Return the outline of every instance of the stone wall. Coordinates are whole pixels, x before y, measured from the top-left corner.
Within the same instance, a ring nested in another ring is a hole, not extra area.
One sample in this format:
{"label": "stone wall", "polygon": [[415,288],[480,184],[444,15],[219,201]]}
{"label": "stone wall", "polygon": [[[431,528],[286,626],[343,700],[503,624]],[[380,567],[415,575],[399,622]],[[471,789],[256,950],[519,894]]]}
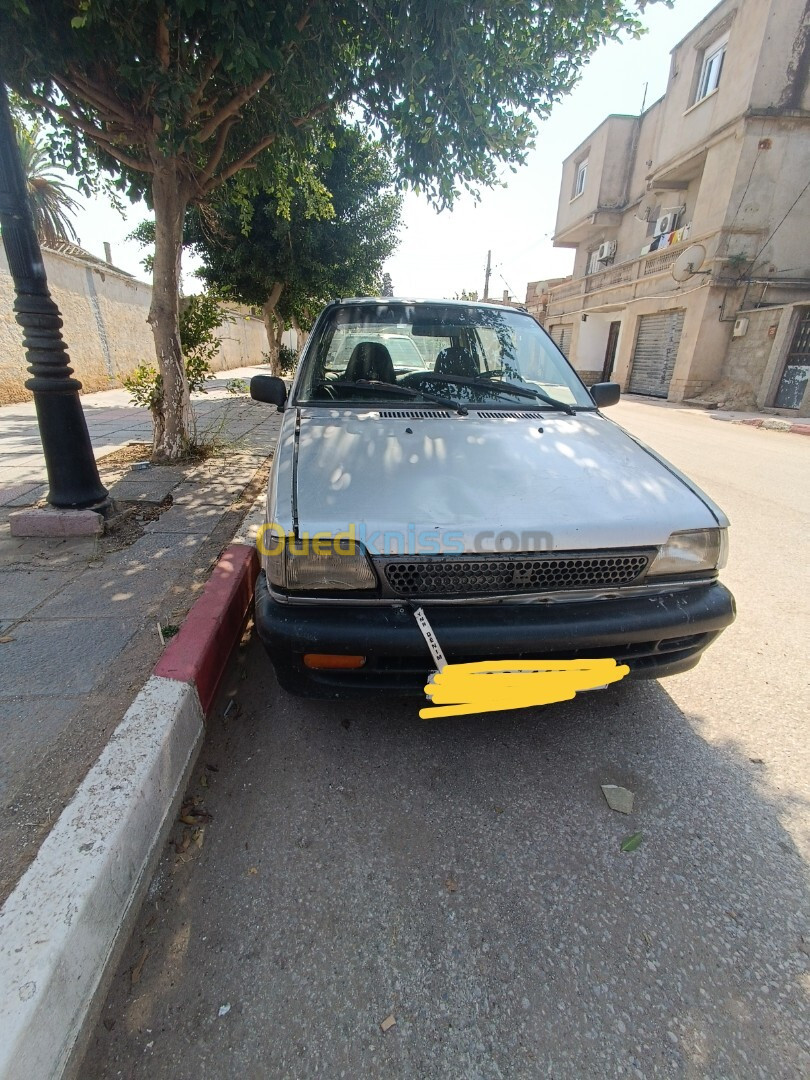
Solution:
{"label": "stone wall", "polygon": [[777,331],[783,314],[783,307],[772,307],[746,311],[739,316],[748,320],[748,327],[745,335],[730,338],[722,371],[722,379],[747,391],[754,403],[758,397],[771,356]]}
{"label": "stone wall", "polygon": [[[105,390],[116,386],[142,362],[154,362],[154,345],[151,330],[146,320],[151,300],[151,286],[128,276],[115,269],[57,252],[43,251],[50,292],[62,315],[64,336],[75,374],[86,392]],[[4,252],[0,244],[0,405],[21,401],[31,397],[23,384],[29,376],[25,363],[20,329],[13,314],[14,289]],[[230,310],[231,319],[220,328],[221,349],[212,366],[217,371],[260,362],[268,345],[263,321],[248,314],[246,310],[235,307]]]}

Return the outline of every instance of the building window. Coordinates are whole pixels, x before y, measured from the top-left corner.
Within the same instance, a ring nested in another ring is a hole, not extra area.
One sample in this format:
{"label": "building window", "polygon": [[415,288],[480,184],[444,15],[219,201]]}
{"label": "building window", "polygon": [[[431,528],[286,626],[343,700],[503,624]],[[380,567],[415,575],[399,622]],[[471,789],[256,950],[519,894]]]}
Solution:
{"label": "building window", "polygon": [[598,260],[599,250],[597,249],[588,253],[588,257],[586,273],[588,275],[593,274],[603,268]]}
{"label": "building window", "polygon": [[706,97],[718,87],[720,81],[728,40],[728,34],[717,40],[704,50],[702,54],[702,66],[695,99],[696,103]]}
{"label": "building window", "polygon": [[577,164],[573,193],[572,198],[575,198],[582,194],[585,186],[587,173],[588,160],[586,159]]}

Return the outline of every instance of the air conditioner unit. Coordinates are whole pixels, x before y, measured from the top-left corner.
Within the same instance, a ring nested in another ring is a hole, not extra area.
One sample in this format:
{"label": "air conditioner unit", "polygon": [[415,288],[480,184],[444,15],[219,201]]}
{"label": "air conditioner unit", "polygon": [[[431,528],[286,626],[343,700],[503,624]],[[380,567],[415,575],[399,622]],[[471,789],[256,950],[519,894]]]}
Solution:
{"label": "air conditioner unit", "polygon": [[606,241],[601,244],[597,253],[597,261],[602,262],[606,261],[614,256],[617,248],[617,244],[616,241]]}
{"label": "air conditioner unit", "polygon": [[657,236],[671,232],[677,228],[677,224],[684,207],[669,208],[657,221],[653,235]]}

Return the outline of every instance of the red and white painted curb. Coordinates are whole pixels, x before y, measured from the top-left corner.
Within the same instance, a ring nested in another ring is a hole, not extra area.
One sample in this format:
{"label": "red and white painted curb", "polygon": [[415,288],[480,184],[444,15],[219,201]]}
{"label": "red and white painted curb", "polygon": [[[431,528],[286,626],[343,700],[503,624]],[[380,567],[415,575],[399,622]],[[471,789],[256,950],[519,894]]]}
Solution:
{"label": "red and white painted curb", "polygon": [[810,424],[799,422],[795,422],[778,417],[766,418],[757,417],[749,419],[733,419],[732,423],[768,430],[805,435],[810,435]]}
{"label": "red and white painted curb", "polygon": [[92,1024],[173,821],[203,739],[205,718],[250,609],[259,564],[256,548],[235,542],[223,552],[203,592],[92,768],[42,845],[36,857],[0,910],[0,1079],[5,1080],[41,1080],[75,1074]]}

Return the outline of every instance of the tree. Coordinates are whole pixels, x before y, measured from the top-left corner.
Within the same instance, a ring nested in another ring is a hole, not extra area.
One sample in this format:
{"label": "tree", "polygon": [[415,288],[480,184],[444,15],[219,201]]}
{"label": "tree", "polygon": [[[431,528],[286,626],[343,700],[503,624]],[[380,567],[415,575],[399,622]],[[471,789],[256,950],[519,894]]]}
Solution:
{"label": "tree", "polygon": [[[214,331],[230,319],[215,296],[203,293],[191,296],[186,300],[179,317],[180,339],[186,377],[190,392],[199,391],[205,392],[205,382],[213,377],[211,363],[220,348],[220,341]],[[153,449],[160,444],[162,437],[163,412],[160,406],[162,398],[162,375],[152,364],[141,364],[123,381],[133,404],[149,408],[153,418]]]}
{"label": "tree", "polygon": [[341,126],[325,131],[310,160],[301,163],[301,172],[309,179],[307,184],[299,183],[290,203],[271,192],[262,192],[252,199],[246,216],[244,205],[226,201],[211,214],[192,213],[187,231],[193,248],[204,260],[200,275],[211,289],[227,292],[233,299],[262,308],[268,335],[271,364],[275,370],[285,325],[309,327],[316,311],[334,296],[376,293],[383,263],[396,247],[402,199],[394,189],[394,176],[387,157],[378,144],[354,128]]}
{"label": "tree", "polygon": [[77,241],[77,236],[69,216],[79,209],[78,203],[68,193],[72,191],[52,166],[38,125],[26,125],[18,111],[14,110],[12,114],[16,138],[37,235],[41,242],[52,243],[59,241]]}
{"label": "tree", "polygon": [[384,297],[394,297],[394,290],[392,280],[390,273],[385,272],[382,277],[381,289],[380,290],[380,295]]}
{"label": "tree", "polygon": [[626,0],[571,0],[562,6],[521,1],[413,0],[302,0],[297,4],[178,0],[6,0],[0,15],[0,68],[7,83],[55,127],[50,149],[86,184],[86,170],[99,167],[114,173],[129,196],[147,195],[155,214],[156,238],[150,318],[162,380],[165,428],[161,454],[170,458],[182,453],[191,413],[178,336],[178,284],[183,221],[189,203],[205,203],[218,186],[241,173],[246,191],[259,191],[263,173],[285,159],[312,119],[349,106],[378,131],[403,180],[445,205],[452,202],[459,184],[470,189],[497,181],[499,165],[521,163],[533,136],[532,113],[543,115],[574,84],[580,67],[600,42],[639,26]]}

